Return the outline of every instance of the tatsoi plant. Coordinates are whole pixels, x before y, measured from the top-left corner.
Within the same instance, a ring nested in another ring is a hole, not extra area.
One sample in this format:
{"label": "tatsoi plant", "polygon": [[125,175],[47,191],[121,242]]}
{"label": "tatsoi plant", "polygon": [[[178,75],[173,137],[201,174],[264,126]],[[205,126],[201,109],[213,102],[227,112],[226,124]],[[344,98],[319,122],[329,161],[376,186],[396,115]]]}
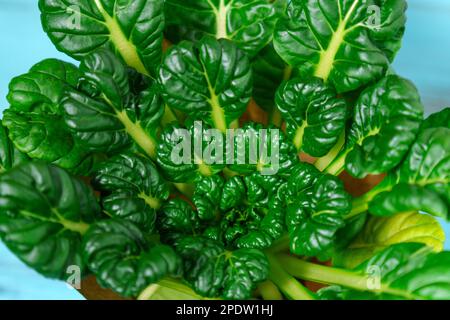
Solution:
{"label": "tatsoi plant", "polygon": [[[248,0],[139,0],[131,1],[81,0],[39,0],[43,27],[58,50],[81,62],[77,65],[53,59],[44,60],[11,81],[0,131],[0,238],[22,261],[45,276],[65,280],[71,267],[78,266],[83,276],[94,275],[99,285],[127,298],[165,299],[450,299],[450,252],[442,252],[445,236],[437,218],[450,220],[450,108],[424,119],[424,109],[415,86],[390,68],[405,32],[405,0]],[[348,174],[354,178],[351,183],[376,175],[382,182],[364,194],[355,197],[348,192]],[[312,291],[309,282],[321,283],[325,288]]]}

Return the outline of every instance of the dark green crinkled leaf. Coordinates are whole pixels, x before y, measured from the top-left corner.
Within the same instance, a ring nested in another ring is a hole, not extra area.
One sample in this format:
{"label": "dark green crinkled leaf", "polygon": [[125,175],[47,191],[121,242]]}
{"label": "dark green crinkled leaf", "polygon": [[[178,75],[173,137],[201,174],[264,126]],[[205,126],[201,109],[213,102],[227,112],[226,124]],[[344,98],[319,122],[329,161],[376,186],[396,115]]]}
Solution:
{"label": "dark green crinkled leaf", "polygon": [[225,299],[230,299],[239,300],[251,298],[251,294],[258,284],[263,281],[268,277],[269,269],[269,264],[267,259],[263,252],[253,249],[240,249],[233,251],[226,250],[221,243],[212,240],[199,237],[186,237],[180,241],[176,248],[177,251],[183,259],[185,273],[184,274],[185,278],[192,286],[195,291],[201,295],[208,297],[221,297]]}
{"label": "dark green crinkled leaf", "polygon": [[65,111],[65,117],[66,123],[82,142],[85,147],[98,152],[117,152],[133,144],[154,159],[156,153],[156,135],[161,117],[164,111],[163,104],[155,87],[151,87],[142,92],[137,96],[132,94],[130,86],[127,68],[111,53],[105,50],[101,50],[85,57],[81,64],[80,69],[83,75],[83,80],[80,86],[80,90],[67,90],[62,105]]}
{"label": "dark green crinkled leaf", "polygon": [[203,232],[204,236],[224,243],[231,247],[242,248],[262,249],[270,247],[274,241],[281,237],[285,230],[284,215],[283,209],[279,200],[274,197],[277,189],[283,181],[276,176],[264,176],[255,173],[249,176],[242,177],[238,176],[233,177],[225,182],[221,191],[221,197],[218,202],[219,208],[214,209],[219,213],[220,220],[209,227]]}
{"label": "dark green crinkled leaf", "polygon": [[346,170],[352,175],[359,178],[363,178],[369,174],[381,174],[394,168],[402,161],[415,139],[422,121],[424,109],[418,91],[412,83],[395,75],[390,75],[385,78],[375,85],[366,89],[361,95],[355,107],[353,123],[348,136],[346,149],[350,150],[346,157]]}
{"label": "dark green crinkled leaf", "polygon": [[224,139],[220,133],[220,137],[213,135],[208,136],[209,128],[205,126],[200,122],[195,122],[186,129],[177,124],[172,124],[166,127],[162,133],[160,142],[158,146],[157,158],[157,162],[167,179],[173,182],[192,182],[199,177],[206,176],[210,176],[222,171],[225,167],[224,144]]}
{"label": "dark green crinkled leaf", "polygon": [[253,98],[257,104],[267,112],[271,112],[275,107],[275,95],[278,88],[284,80],[290,80],[292,73],[292,68],[287,65],[275,51],[272,45],[268,45],[252,60],[253,78]]}
{"label": "dark green crinkled leaf", "polygon": [[158,228],[161,234],[162,240],[169,243],[175,243],[187,235],[191,235],[199,232],[201,226],[199,217],[190,204],[183,200],[178,198],[174,198],[166,202],[161,209],[158,215]]}
{"label": "dark green crinkled leaf", "polygon": [[107,49],[114,52],[126,62],[129,66],[146,75],[154,74],[161,58],[162,50],[163,33],[165,21],[164,14],[164,0],[138,0],[130,1],[108,0],[40,0],[39,5],[43,27],[57,49],[78,60],[82,60],[85,56],[101,48]]}
{"label": "dark green crinkled leaf", "polygon": [[67,267],[76,266],[83,270],[81,243],[82,236],[88,229],[90,224],[94,222],[100,216],[100,208],[95,198],[93,191],[81,181],[71,176],[65,171],[57,167],[39,162],[31,162],[21,165],[0,176],[0,236],[9,249],[17,255],[26,264],[47,277],[63,279],[68,276]]}
{"label": "dark green crinkled leaf", "polygon": [[169,196],[169,187],[160,175],[153,163],[148,159],[139,155],[129,154],[123,154],[112,158],[100,164],[93,174],[95,189],[103,192],[102,202],[103,208],[107,213],[117,218],[128,220],[133,222],[140,227],[147,233],[152,233],[155,227],[156,213]]}
{"label": "dark green crinkled leaf", "polygon": [[430,253],[430,249],[420,244],[411,243],[394,245],[379,253],[352,271],[360,275],[369,275],[372,277],[367,281],[374,285],[379,285],[379,288],[374,287],[372,291],[358,291],[337,286],[320,290],[319,297],[326,299],[363,300],[371,300],[376,299],[385,300],[389,299],[430,300],[450,300],[450,252]]}
{"label": "dark green crinkled leaf", "polygon": [[195,187],[195,191],[192,200],[197,209],[199,218],[203,220],[212,220],[217,217],[219,205],[222,198],[222,192],[224,181],[222,177],[218,175],[213,176],[205,177],[200,177],[196,182]]}
{"label": "dark green crinkled leaf", "polygon": [[324,175],[311,165],[303,163],[296,166],[291,172],[291,176],[286,184],[279,189],[279,196],[284,202],[286,206],[286,223],[290,236],[290,244],[291,252],[295,254],[309,256],[326,256],[328,250],[331,249],[336,238],[336,232],[345,225],[344,220],[344,216],[351,210],[351,197],[345,191],[342,182],[336,177],[329,175]]}
{"label": "dark green crinkled leaf", "polygon": [[[394,0],[387,1],[377,0],[362,1],[356,0],[293,0],[289,3],[287,16],[279,20],[274,36],[274,42],[275,48],[282,58],[292,66],[300,69],[300,74],[307,78],[314,76],[318,77],[332,84],[339,93],[355,90],[383,76],[400,45],[401,38],[406,20],[405,16],[406,2]],[[378,6],[380,12],[370,12],[374,5]]]}
{"label": "dark green crinkled leaf", "polygon": [[159,73],[159,79],[162,85],[162,93],[165,101],[171,108],[180,110],[186,113],[195,120],[201,119],[224,133],[231,123],[239,118],[244,112],[252,94],[252,73],[250,61],[243,52],[239,50],[234,43],[224,39],[218,40],[211,37],[206,37],[196,44],[185,41],[170,48],[167,52]]}
{"label": "dark green crinkled leaf", "polygon": [[450,219],[450,129],[439,127],[424,130],[419,136],[406,159],[397,171],[392,173],[375,191],[379,191],[373,200],[369,203],[369,211],[373,214],[381,216],[389,216],[399,212],[418,211],[422,211],[446,219]]}
{"label": "dark green crinkled leaf", "polygon": [[320,157],[326,155],[336,144],[345,127],[347,108],[345,100],[337,97],[335,90],[331,87],[325,84],[320,79],[314,78],[307,81],[302,81],[299,77],[282,84],[277,92],[276,99],[277,106],[286,122],[286,131],[288,136],[292,141],[296,148],[314,157]]}
{"label": "dark green crinkled leaf", "polygon": [[218,39],[227,39],[232,41],[238,45],[241,49],[251,56],[255,54],[271,41],[275,25],[279,15],[283,10],[284,6],[281,1],[257,0],[168,0],[166,3],[166,12],[168,28],[167,33],[170,40],[177,42],[184,39],[188,39],[193,41],[197,41],[205,34],[213,36]]}
{"label": "dark green crinkled leaf", "polygon": [[97,223],[91,227],[84,237],[83,246],[83,258],[87,265],[95,274],[97,282],[102,286],[113,290],[124,297],[135,297],[149,285],[157,282],[167,276],[179,276],[181,272],[181,259],[170,246],[150,243],[143,232],[137,226],[130,222],[122,220],[111,219]]}
{"label": "dark green crinkled leaf", "polygon": [[0,122],[0,173],[3,173],[22,163],[29,161],[29,158],[23,153],[18,150],[10,139],[8,135],[8,131],[6,127],[4,127]]}
{"label": "dark green crinkled leaf", "polygon": [[81,74],[74,65],[55,59],[48,59],[42,61],[31,68],[29,72],[13,79],[9,86],[8,102],[12,105],[4,112],[3,125],[8,128],[9,136],[16,148],[30,157],[52,163],[76,173],[86,173],[92,163],[92,159],[85,148],[83,148],[64,123],[63,114],[64,110],[60,106],[65,90],[76,87]]}
{"label": "dark green crinkled leaf", "polygon": [[257,123],[249,122],[244,124],[241,128],[233,131],[232,141],[234,142],[233,150],[227,148],[227,153],[226,157],[228,166],[230,170],[243,174],[250,174],[256,172],[266,175],[283,174],[287,174],[292,166],[299,162],[294,146],[286,140],[284,133],[279,129],[272,126],[267,127]]}

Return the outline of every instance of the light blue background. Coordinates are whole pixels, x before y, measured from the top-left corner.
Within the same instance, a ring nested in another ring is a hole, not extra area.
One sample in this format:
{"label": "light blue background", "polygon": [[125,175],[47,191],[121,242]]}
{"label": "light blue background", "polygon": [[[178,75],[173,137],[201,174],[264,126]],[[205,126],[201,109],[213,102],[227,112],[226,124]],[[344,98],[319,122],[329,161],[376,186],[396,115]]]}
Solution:
{"label": "light blue background", "polygon": [[[433,112],[450,105],[450,0],[410,0],[408,29],[404,41],[404,46],[396,60],[394,67],[398,73],[414,81],[420,90],[428,113]],[[0,33],[1,37],[0,58],[0,110],[7,107],[6,96],[8,83],[12,77],[24,73],[35,63],[45,58],[51,57],[71,60],[55,50],[41,28],[37,4],[37,0],[0,0]],[[0,244],[0,299],[82,299],[79,294],[62,283],[45,279],[23,265]],[[446,226],[447,234],[450,235],[450,226]],[[447,248],[450,248],[450,242],[447,240]]]}

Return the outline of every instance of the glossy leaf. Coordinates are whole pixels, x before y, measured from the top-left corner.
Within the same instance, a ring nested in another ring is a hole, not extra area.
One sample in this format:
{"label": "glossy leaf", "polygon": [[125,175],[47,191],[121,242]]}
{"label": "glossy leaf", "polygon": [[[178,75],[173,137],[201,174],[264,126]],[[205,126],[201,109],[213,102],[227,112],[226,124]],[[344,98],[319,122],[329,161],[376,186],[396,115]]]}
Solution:
{"label": "glossy leaf", "polygon": [[47,277],[63,279],[68,276],[67,271],[70,266],[77,266],[84,272],[84,265],[82,259],[81,239],[91,225],[100,215],[100,209],[92,190],[81,181],[71,176],[65,171],[57,167],[39,162],[30,162],[21,165],[0,176],[0,235],[4,243],[26,264]]}
{"label": "glossy leaf", "polygon": [[[382,77],[388,68],[389,62],[394,56],[399,47],[400,39],[404,31],[406,2],[392,0],[388,1],[330,0],[293,0],[289,3],[287,16],[280,18],[274,34],[274,42],[275,48],[282,58],[290,65],[300,70],[300,74],[307,78],[314,76],[320,78],[334,86],[339,93],[351,91],[362,87]],[[374,5],[378,6],[379,10],[373,11]]]}
{"label": "glossy leaf", "polygon": [[278,88],[284,80],[289,80],[292,75],[292,68],[287,65],[275,51],[272,45],[268,45],[252,60],[253,78],[253,98],[258,105],[266,111],[271,112],[275,107],[275,95]]}
{"label": "glossy leaf", "polygon": [[347,108],[345,100],[337,97],[335,90],[331,87],[325,84],[320,79],[314,78],[308,81],[303,81],[299,77],[282,84],[278,90],[275,98],[277,106],[286,122],[286,130],[287,134],[297,149],[315,157],[320,157],[326,155],[336,144],[345,127]]}
{"label": "glossy leaf", "polygon": [[154,231],[157,210],[159,210],[163,203],[169,196],[169,187],[160,175],[153,163],[148,159],[138,155],[130,154],[123,154],[112,158],[100,164],[93,174],[95,189],[103,192],[102,202],[103,208],[107,213],[117,218],[131,221],[140,227],[147,233],[153,233]]}
{"label": "glossy leaf", "polygon": [[442,218],[449,219],[450,197],[450,129],[440,127],[424,130],[419,136],[406,159],[398,170],[390,175],[379,187],[373,191],[376,195],[369,205],[369,209],[372,214],[383,216],[389,216],[398,212],[417,211],[423,211]]}
{"label": "glossy leaf", "polygon": [[183,42],[170,48],[167,52],[159,73],[159,79],[162,85],[162,93],[165,101],[171,108],[180,110],[186,113],[195,120],[205,121],[224,133],[231,123],[236,120],[244,113],[252,93],[252,73],[250,61],[243,52],[239,50],[234,43],[223,39],[219,40],[209,37],[205,37],[199,43]]}
{"label": "glossy leaf", "polygon": [[185,272],[184,277],[192,286],[196,292],[203,296],[210,297],[221,297],[225,299],[232,299],[236,300],[249,299],[257,284],[265,280],[268,276],[269,268],[269,264],[267,259],[263,252],[253,249],[240,249],[233,251],[226,250],[223,245],[210,239],[198,237],[186,237],[180,241],[176,249],[183,259]]}
{"label": "glossy leaf", "polygon": [[150,284],[155,283],[167,276],[178,276],[181,272],[181,261],[179,257],[171,247],[159,244],[153,245],[148,241],[145,235],[137,226],[130,222],[122,220],[111,219],[97,223],[90,228],[83,240],[83,259],[96,276],[97,281],[102,287],[111,289],[124,297],[135,297]]}
{"label": "glossy leaf", "polygon": [[227,152],[226,157],[229,169],[238,173],[243,174],[260,173],[264,175],[274,175],[276,174],[283,175],[287,174],[294,165],[299,162],[296,151],[292,144],[288,142],[283,132],[279,129],[271,126],[267,127],[257,123],[249,122],[244,124],[241,128],[233,131],[233,135],[228,136],[234,145],[233,149],[227,148]]}
{"label": "glossy leaf", "polygon": [[9,138],[8,135],[8,130],[4,126],[0,124],[0,173],[3,173],[22,163],[29,161],[28,157],[17,149]]}
{"label": "glossy leaf", "polygon": [[221,219],[217,224],[205,231],[205,234],[230,246],[238,248],[263,249],[270,246],[285,233],[284,213],[281,202],[274,195],[282,182],[278,177],[253,174],[254,175],[244,177],[236,176],[225,182],[222,192],[222,196],[220,200],[220,215]]}
{"label": "glossy leaf", "polygon": [[160,0],[114,1],[104,0],[40,0],[39,5],[43,27],[57,49],[78,60],[83,60],[85,56],[101,48],[114,52],[125,61],[127,65],[146,75],[154,74],[156,68],[160,62],[162,51],[163,32],[165,20],[164,15],[164,1]]}
{"label": "glossy leaf", "polygon": [[279,15],[284,6],[279,1],[259,0],[187,0],[168,0],[166,3],[166,11],[169,39],[175,41],[183,39],[188,39],[193,41],[197,41],[205,34],[213,36],[218,39],[227,39],[232,41],[238,45],[243,51],[250,55],[254,55],[271,41],[275,25]]}
{"label": "glossy leaf", "polygon": [[183,200],[178,198],[174,198],[166,202],[161,209],[158,215],[158,228],[160,231],[163,241],[171,244],[176,242],[184,237],[200,232],[201,222],[197,213],[190,204]]}
{"label": "glossy leaf", "polygon": [[224,181],[222,177],[217,175],[212,176],[199,178],[196,182],[195,192],[192,200],[197,209],[200,219],[209,221],[215,219],[218,213],[218,209],[222,198],[222,192]]}
{"label": "glossy leaf", "polygon": [[224,140],[221,134],[217,136],[208,133],[209,129],[200,122],[196,122],[186,129],[177,124],[172,124],[166,127],[162,133],[160,144],[158,145],[157,162],[167,179],[173,182],[192,182],[203,176],[208,177],[222,171],[225,167],[224,144]]}
{"label": "glossy leaf", "polygon": [[81,74],[74,65],[55,59],[48,59],[42,61],[31,68],[29,72],[13,79],[9,86],[8,102],[12,105],[4,112],[3,123],[8,129],[10,138],[17,149],[26,154],[31,158],[46,161],[77,173],[86,173],[92,162],[88,152],[83,148],[64,123],[63,110],[60,104],[66,89],[77,87]]}
{"label": "glossy leaf", "polygon": [[164,110],[162,102],[155,88],[151,87],[142,92],[137,96],[132,94],[127,69],[113,54],[107,51],[101,50],[85,57],[81,64],[80,69],[83,75],[83,80],[80,86],[81,90],[68,90],[61,103],[65,111],[65,122],[81,141],[85,147],[98,152],[117,152],[129,147],[133,144],[152,158],[156,157],[156,133]]}
{"label": "glossy leaf", "polygon": [[424,107],[421,102],[418,91],[412,83],[395,75],[390,75],[375,85],[366,89],[359,98],[355,107],[353,124],[348,135],[346,148],[351,151],[347,154],[345,169],[352,175],[359,178],[363,178],[369,174],[379,174],[384,173],[394,168],[402,161],[415,139],[422,121]]}
{"label": "glossy leaf", "polygon": [[421,127],[421,131],[431,128],[435,128],[442,127],[450,129],[450,107],[449,107],[440,111],[429,116],[423,123]]}
{"label": "glossy leaf", "polygon": [[321,174],[318,170],[311,165],[303,163],[296,166],[291,172],[291,176],[286,184],[279,189],[279,196],[284,202],[286,206],[286,223],[290,236],[290,248],[292,253],[300,255],[311,256],[319,256],[326,255],[328,250],[332,248],[336,237],[336,232],[345,225],[344,220],[344,215],[350,211],[351,207],[350,195],[345,192],[342,182],[335,177]]}
{"label": "glossy leaf", "polygon": [[377,253],[387,248],[392,245],[400,243],[422,243],[428,246],[436,252],[439,252],[443,250],[445,239],[445,234],[440,223],[433,217],[415,212],[408,212],[385,218],[375,217],[370,218],[362,231],[343,252],[339,252],[337,256],[334,260],[334,265],[341,265],[347,268],[353,268],[372,257]]}
{"label": "glossy leaf", "polygon": [[430,253],[430,249],[419,244],[411,243],[394,245],[379,253],[352,271],[356,275],[364,275],[375,270],[377,277],[380,281],[378,284],[378,290],[367,291],[359,291],[335,286],[329,289],[324,289],[319,292],[319,297],[350,300],[372,300],[376,299],[383,300],[391,299],[396,300],[400,299],[419,300],[446,300],[450,299],[450,252]]}

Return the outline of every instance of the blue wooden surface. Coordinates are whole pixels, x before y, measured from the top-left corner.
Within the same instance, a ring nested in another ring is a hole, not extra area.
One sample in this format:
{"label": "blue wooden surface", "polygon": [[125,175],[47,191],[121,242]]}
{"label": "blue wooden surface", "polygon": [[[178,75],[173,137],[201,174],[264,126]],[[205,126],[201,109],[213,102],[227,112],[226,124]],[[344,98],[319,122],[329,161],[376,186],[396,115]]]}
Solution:
{"label": "blue wooden surface", "polygon": [[[450,105],[450,0],[410,0],[409,18],[408,27],[404,42],[403,48],[396,60],[394,67],[398,73],[414,81],[422,94],[428,114]],[[25,72],[36,62],[42,59],[50,57],[69,59],[56,51],[41,29],[36,0],[0,0],[0,31],[2,42],[0,53],[0,111],[7,106],[5,97],[9,80],[14,76]],[[70,289],[63,283],[47,280],[43,278],[24,266],[0,244],[0,299],[81,299],[80,294]],[[450,236],[450,226],[446,225],[447,233]],[[449,240],[446,247],[450,249]]]}

